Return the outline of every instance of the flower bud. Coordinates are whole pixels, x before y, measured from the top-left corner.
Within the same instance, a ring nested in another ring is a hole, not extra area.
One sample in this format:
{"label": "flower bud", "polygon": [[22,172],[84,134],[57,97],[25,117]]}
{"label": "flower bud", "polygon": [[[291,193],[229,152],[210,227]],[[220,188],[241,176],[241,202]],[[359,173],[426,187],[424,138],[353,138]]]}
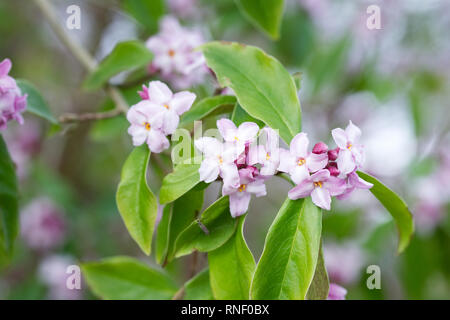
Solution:
{"label": "flower bud", "polygon": [[338,168],[337,169],[337,164],[334,162],[329,162],[326,168],[330,173],[330,175],[335,177],[339,176],[340,172]]}
{"label": "flower bud", "polygon": [[328,153],[328,157],[330,161],[334,161],[337,160],[339,153],[339,148],[334,148],[336,149],[329,150]]}
{"label": "flower bud", "polygon": [[323,142],[318,142],[313,148],[312,153],[317,154],[322,154],[327,152],[328,150],[328,146]]}

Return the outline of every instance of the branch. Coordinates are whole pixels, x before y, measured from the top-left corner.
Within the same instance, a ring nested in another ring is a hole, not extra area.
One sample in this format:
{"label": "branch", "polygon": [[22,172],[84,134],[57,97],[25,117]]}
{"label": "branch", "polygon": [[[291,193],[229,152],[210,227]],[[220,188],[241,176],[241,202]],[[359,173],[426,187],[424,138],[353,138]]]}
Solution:
{"label": "branch", "polygon": [[122,111],[118,109],[114,109],[106,112],[92,113],[88,113],[78,114],[68,113],[61,116],[58,119],[60,123],[68,123],[77,122],[92,121],[106,119],[115,117],[121,114],[123,112]]}
{"label": "branch", "polygon": [[[97,65],[96,60],[79,44],[71,39],[71,38],[66,32],[60,23],[52,5],[48,0],[34,0],[34,1],[41,11],[53,30],[61,41],[88,72],[94,71]],[[105,89],[114,102],[119,113],[126,113],[128,110],[128,105],[118,89],[113,86],[108,85]]]}

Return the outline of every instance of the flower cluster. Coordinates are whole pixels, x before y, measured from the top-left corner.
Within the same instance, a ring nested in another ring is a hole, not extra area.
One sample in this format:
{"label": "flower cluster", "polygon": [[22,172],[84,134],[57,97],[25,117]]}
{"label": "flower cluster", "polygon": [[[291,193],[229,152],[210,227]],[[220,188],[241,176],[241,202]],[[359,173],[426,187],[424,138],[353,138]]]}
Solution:
{"label": "flower cluster", "polygon": [[12,65],[11,61],[7,58],[0,63],[0,130],[6,129],[8,121],[15,120],[22,124],[23,120],[21,113],[26,109],[27,101],[27,95],[22,95],[21,91],[16,82],[13,78],[8,75],[11,69]]}
{"label": "flower cluster", "polygon": [[202,82],[205,75],[208,71],[203,54],[194,50],[205,42],[200,32],[183,28],[174,17],[168,16],[162,19],[160,26],[160,31],[157,35],[150,37],[147,41],[146,45],[149,50],[153,52],[154,58],[150,67],[150,72],[160,72],[163,79],[171,83],[175,88],[180,89],[188,88]]}
{"label": "flower cluster", "polygon": [[363,148],[358,142],[361,132],[351,121],[345,130],[337,128],[331,132],[338,147],[332,150],[323,142],[318,143],[309,151],[309,140],[306,133],[298,133],[291,142],[289,150],[279,148],[279,136],[273,129],[265,127],[262,131],[266,137],[265,145],[255,145],[254,142],[258,135],[259,127],[253,122],[244,122],[238,127],[231,121],[227,119],[221,119],[216,123],[224,142],[210,137],[204,137],[195,141],[196,148],[202,152],[204,156],[199,170],[200,180],[209,183],[215,181],[219,176],[223,181],[222,194],[230,196],[230,211],[233,217],[241,215],[247,211],[252,193],[258,197],[266,195],[265,180],[279,172],[288,173],[296,186],[288,192],[288,197],[293,200],[310,196],[316,205],[326,210],[330,210],[332,196],[336,196],[340,199],[346,199],[356,188],[367,189],[373,187],[357,175],[356,170],[362,165],[364,158]]}
{"label": "flower cluster", "polygon": [[138,146],[147,143],[151,151],[155,153],[159,153],[168,148],[170,144],[166,136],[174,133],[178,126],[181,114],[189,110],[196,98],[196,95],[187,91],[180,92],[173,94],[166,84],[159,81],[151,81],[148,87],[143,86],[143,91],[139,93],[143,100],[131,107],[127,114],[127,118],[131,125],[127,131],[132,137],[134,146]]}

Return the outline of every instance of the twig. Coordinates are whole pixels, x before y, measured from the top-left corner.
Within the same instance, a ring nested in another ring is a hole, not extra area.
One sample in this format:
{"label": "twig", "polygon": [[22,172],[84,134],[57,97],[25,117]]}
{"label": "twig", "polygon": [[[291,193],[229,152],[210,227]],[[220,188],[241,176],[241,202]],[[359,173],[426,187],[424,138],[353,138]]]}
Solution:
{"label": "twig", "polygon": [[77,122],[92,121],[111,118],[115,117],[121,114],[123,112],[122,111],[118,109],[114,109],[106,112],[93,113],[89,113],[77,114],[69,113],[61,115],[58,119],[60,123],[68,123]]}
{"label": "twig", "polygon": [[[48,0],[34,0],[34,1],[41,11],[53,30],[61,41],[88,72],[94,71],[97,65],[96,60],[78,43],[72,40],[61,25],[56,15],[53,7]],[[108,84],[106,91],[111,97],[120,113],[121,112],[126,113],[128,110],[128,105],[118,89]]]}
{"label": "twig", "polygon": [[185,288],[184,286],[180,288],[175,294],[172,298],[172,300],[182,300],[184,296],[185,292]]}

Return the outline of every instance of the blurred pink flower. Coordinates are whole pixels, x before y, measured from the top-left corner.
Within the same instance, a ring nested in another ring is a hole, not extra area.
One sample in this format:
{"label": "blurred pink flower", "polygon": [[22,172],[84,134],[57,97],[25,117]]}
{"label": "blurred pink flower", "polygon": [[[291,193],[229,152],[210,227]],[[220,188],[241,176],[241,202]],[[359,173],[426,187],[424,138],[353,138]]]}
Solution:
{"label": "blurred pink flower", "polygon": [[25,111],[27,103],[27,95],[22,95],[21,91],[16,82],[13,78],[8,75],[12,67],[12,62],[8,59],[4,59],[0,64],[0,130],[6,129],[7,123],[12,120],[15,120],[21,124],[23,124],[23,118],[21,113]]}
{"label": "blurred pink flower", "polygon": [[329,292],[327,300],[345,300],[346,298],[347,290],[344,288],[334,283],[330,283],[329,288]]}
{"label": "blurred pink flower", "polygon": [[50,199],[42,197],[34,200],[26,207],[21,211],[21,235],[28,247],[38,250],[48,250],[60,246],[64,240],[66,231],[65,220],[62,213]]}
{"label": "blurred pink flower", "polygon": [[193,16],[197,11],[198,9],[197,4],[197,0],[168,0],[168,3],[171,11],[176,15],[181,18],[185,18]]}
{"label": "blurred pink flower", "polygon": [[38,274],[39,278],[48,288],[48,299],[55,300],[77,300],[82,299],[82,291],[79,289],[69,289],[67,286],[67,279],[71,275],[67,273],[68,267],[75,264],[73,257],[62,255],[52,255],[45,258],[42,261],[39,267]]}
{"label": "blurred pink flower", "polygon": [[361,269],[365,262],[365,257],[362,251],[356,244],[349,242],[343,244],[331,243],[324,245],[324,254],[325,264],[331,281],[341,283],[347,285],[351,284],[359,278]]}
{"label": "blurred pink flower", "polygon": [[176,89],[183,89],[201,83],[208,70],[206,66],[203,53],[193,50],[205,42],[200,32],[183,28],[175,18],[170,16],[165,16],[160,23],[160,32],[156,35],[148,39],[146,44],[149,50],[153,52],[154,56],[151,69],[160,71],[162,78],[170,82]]}

